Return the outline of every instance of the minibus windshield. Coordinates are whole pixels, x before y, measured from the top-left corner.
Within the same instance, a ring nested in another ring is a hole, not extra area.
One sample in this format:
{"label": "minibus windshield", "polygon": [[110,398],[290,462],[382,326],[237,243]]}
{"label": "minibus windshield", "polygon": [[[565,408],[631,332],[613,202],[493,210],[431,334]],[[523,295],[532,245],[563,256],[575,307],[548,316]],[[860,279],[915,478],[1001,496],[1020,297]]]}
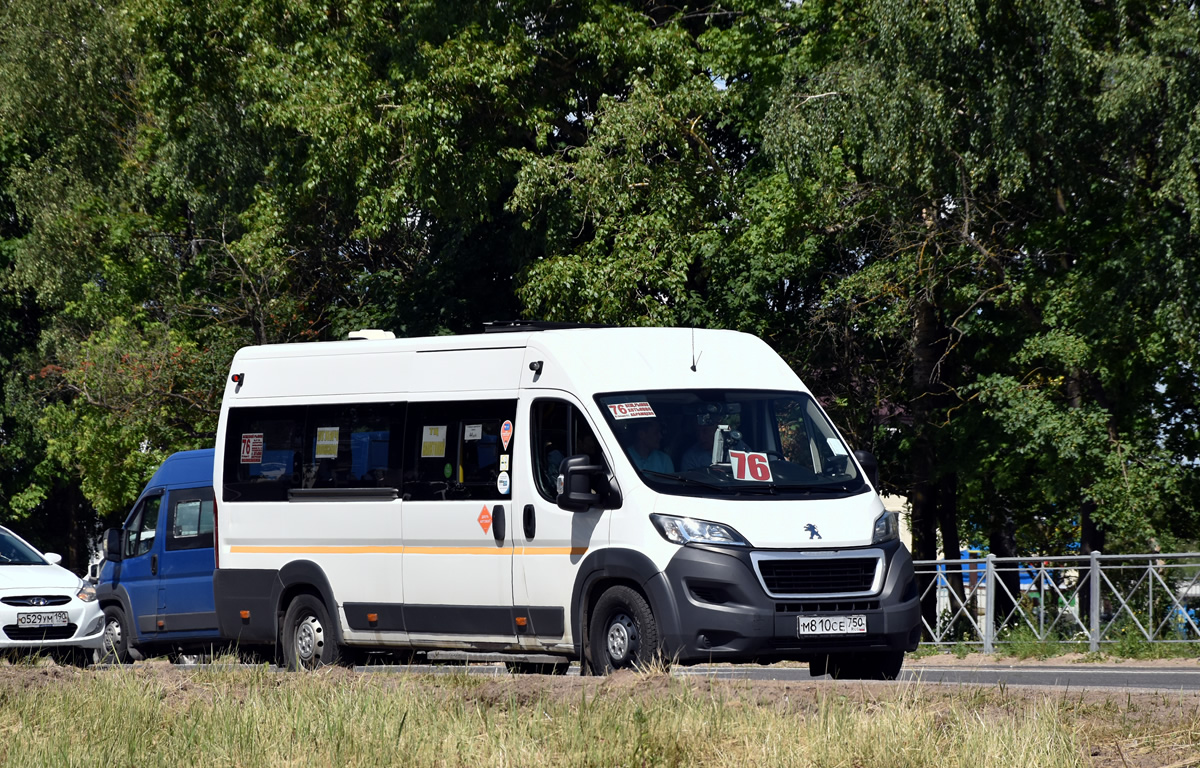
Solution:
{"label": "minibus windshield", "polygon": [[603,394],[596,397],[619,444],[644,481],[657,491],[681,495],[809,498],[847,496],[869,490],[847,448],[813,398],[806,393],[741,390],[654,390]]}

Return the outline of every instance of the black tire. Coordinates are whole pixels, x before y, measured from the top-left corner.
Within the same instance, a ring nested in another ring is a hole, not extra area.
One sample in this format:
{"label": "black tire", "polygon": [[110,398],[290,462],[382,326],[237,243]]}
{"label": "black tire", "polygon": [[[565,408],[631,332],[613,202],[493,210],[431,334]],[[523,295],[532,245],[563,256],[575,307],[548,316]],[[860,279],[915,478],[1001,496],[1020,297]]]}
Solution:
{"label": "black tire", "polygon": [[333,627],[323,602],[318,598],[308,594],[302,594],[293,599],[289,605],[281,628],[283,653],[286,667],[289,671],[310,670],[338,664],[340,657]]}
{"label": "black tire", "polygon": [[104,632],[104,644],[96,653],[97,663],[122,664],[131,663],[129,626],[122,608],[117,605],[110,605],[104,608],[105,625]]}
{"label": "black tire", "polygon": [[895,680],[899,675],[905,656],[904,651],[889,651],[883,652],[852,654],[831,654],[809,663],[810,676],[820,676],[827,674],[834,679],[855,680]]}
{"label": "black tire", "polygon": [[657,625],[650,606],[641,594],[627,586],[614,586],[605,591],[597,602],[589,622],[589,647],[592,672],[599,675],[605,675],[624,668],[640,669],[650,666],[660,659]]}

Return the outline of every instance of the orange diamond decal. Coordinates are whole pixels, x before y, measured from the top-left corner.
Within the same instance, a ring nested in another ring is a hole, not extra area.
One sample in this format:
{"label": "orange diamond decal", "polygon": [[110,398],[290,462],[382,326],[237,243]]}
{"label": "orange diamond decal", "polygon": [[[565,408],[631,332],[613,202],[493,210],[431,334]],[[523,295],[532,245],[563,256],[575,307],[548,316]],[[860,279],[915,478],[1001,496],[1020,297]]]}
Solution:
{"label": "orange diamond decal", "polygon": [[485,505],[477,519],[478,522],[485,534],[489,531],[492,522],[492,518],[486,505]]}

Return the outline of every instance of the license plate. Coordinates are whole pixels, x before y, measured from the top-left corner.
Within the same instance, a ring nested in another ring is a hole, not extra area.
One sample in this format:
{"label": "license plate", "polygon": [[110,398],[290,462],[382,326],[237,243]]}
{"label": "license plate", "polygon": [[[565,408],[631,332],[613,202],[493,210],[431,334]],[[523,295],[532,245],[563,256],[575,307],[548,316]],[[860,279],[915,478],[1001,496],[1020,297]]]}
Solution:
{"label": "license plate", "polygon": [[866,615],[848,615],[846,616],[797,616],[797,636],[825,635],[863,634],[867,632]]}
{"label": "license plate", "polygon": [[55,611],[53,612],[25,613],[18,613],[17,618],[17,625],[20,627],[61,627],[65,626],[69,623],[67,611]]}

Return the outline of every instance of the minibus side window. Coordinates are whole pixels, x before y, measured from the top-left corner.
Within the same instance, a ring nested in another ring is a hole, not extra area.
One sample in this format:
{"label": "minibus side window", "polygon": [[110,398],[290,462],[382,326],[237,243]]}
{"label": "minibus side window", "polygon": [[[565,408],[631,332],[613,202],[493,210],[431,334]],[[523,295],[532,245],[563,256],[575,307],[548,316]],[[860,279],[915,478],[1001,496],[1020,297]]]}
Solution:
{"label": "minibus side window", "polygon": [[406,500],[448,500],[481,499],[498,500],[510,498],[511,456],[518,438],[514,425],[516,401],[463,401],[455,402],[409,403],[404,440],[405,449],[403,495]]}
{"label": "minibus side window", "polygon": [[[403,404],[371,403],[310,406],[306,420],[302,488],[400,488],[400,435],[402,430],[404,410]],[[393,443],[392,434],[398,437]]]}
{"label": "minibus side window", "polygon": [[535,481],[540,494],[548,501],[555,501],[557,494],[557,479],[562,460],[573,455],[588,454],[594,464],[605,465],[605,460],[598,441],[583,415],[573,404],[558,399],[538,399],[531,405],[532,428],[531,447]]}
{"label": "minibus side window", "polygon": [[254,408],[233,408],[229,410],[224,456],[223,499],[227,501],[286,501],[288,488],[300,487],[303,468],[304,428],[307,408],[303,406],[274,406]]}
{"label": "minibus side window", "polygon": [[291,490],[327,489],[336,495],[339,489],[400,488],[401,446],[405,403],[349,403],[331,405],[230,408],[224,454],[223,500],[228,501],[287,501]]}

